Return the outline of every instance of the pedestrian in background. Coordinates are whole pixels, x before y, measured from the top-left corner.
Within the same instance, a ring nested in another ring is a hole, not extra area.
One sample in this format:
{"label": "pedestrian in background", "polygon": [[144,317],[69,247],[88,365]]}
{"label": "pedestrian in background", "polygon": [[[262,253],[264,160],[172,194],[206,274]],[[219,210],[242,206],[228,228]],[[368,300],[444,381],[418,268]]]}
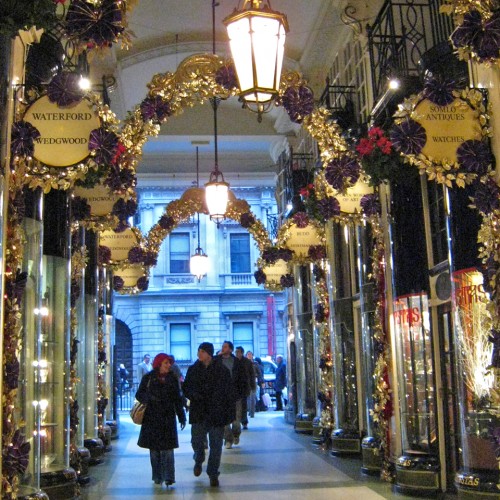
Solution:
{"label": "pedestrian in background", "polygon": [[252,351],[247,351],[246,358],[250,361],[252,369],[252,389],[250,394],[247,399],[248,414],[250,418],[254,418],[256,410],[257,398],[257,392],[259,389],[259,382],[263,377],[259,364],[254,360]]}
{"label": "pedestrian in background", "polygon": [[283,360],[283,356],[279,355],[276,357],[277,367],[275,374],[275,379],[274,386],[276,398],[276,407],[275,411],[283,411],[283,391],[286,386],[287,381],[286,378],[286,366]]}
{"label": "pedestrian in background", "polygon": [[243,429],[248,429],[248,399],[251,397],[252,393],[255,394],[256,387],[256,383],[255,376],[253,368],[253,363],[248,358],[244,356],[244,348],[241,346],[237,346],[235,350],[236,356],[243,366],[246,379],[246,384],[247,386],[245,390],[248,393],[247,396],[242,398],[242,418],[241,423]]}
{"label": "pedestrian in background", "polygon": [[143,357],[143,361],[137,365],[137,381],[139,385],[144,375],[150,372],[153,368],[152,364],[151,363],[151,359],[150,354],[145,354]]}
{"label": "pedestrian in background", "polygon": [[146,408],[137,446],[150,449],[150,458],[152,470],[152,479],[157,486],[165,482],[167,487],[175,483],[175,468],[174,449],[179,447],[176,420],[176,414],[182,430],[186,424],[186,417],[178,381],[172,372],[169,357],[166,353],[160,353],[153,359],[152,370],[143,377],[135,397],[140,402],[146,405]]}
{"label": "pedestrian in background", "polygon": [[210,486],[215,487],[219,486],[219,471],[221,459],[225,426],[234,420],[235,398],[230,371],[223,365],[220,357],[214,357],[214,345],[208,342],[203,342],[198,349],[198,361],[189,367],[183,385],[184,395],[190,400],[189,420],[191,427],[191,442],[194,453],[195,464],[193,470],[194,476],[199,477],[202,472],[202,465],[205,460],[205,446],[208,434],[209,454],[206,472],[210,479]]}
{"label": "pedestrian in background", "polygon": [[233,353],[234,347],[233,343],[229,341],[224,341],[221,350],[220,358],[223,364],[230,372],[236,398],[235,403],[235,416],[233,421],[226,426],[224,434],[225,445],[226,449],[231,449],[233,445],[238,445],[240,440],[242,415],[243,399],[248,397],[250,391],[247,372],[241,360],[236,357]]}
{"label": "pedestrian in background", "polygon": [[263,398],[265,386],[264,369],[262,361],[260,357],[255,357],[255,361],[259,369],[259,373],[257,383],[257,389],[258,393],[257,396],[256,411],[258,412],[263,411],[267,411],[268,408],[264,402]]}

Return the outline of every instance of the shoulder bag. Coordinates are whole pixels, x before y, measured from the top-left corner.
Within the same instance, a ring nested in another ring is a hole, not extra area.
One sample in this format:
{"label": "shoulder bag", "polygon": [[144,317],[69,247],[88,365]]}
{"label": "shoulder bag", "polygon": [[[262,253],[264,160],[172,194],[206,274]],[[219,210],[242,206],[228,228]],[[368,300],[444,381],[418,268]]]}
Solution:
{"label": "shoulder bag", "polygon": [[[136,400],[130,411],[130,416],[133,423],[138,425],[142,425],[144,417],[144,415],[147,405],[140,402]],[[147,388],[149,389],[150,378],[148,381]]]}

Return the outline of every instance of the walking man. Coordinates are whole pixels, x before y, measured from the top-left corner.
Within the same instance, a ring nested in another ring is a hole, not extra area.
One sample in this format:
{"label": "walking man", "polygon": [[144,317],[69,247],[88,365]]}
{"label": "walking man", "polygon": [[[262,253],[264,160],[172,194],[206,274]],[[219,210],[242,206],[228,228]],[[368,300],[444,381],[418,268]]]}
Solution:
{"label": "walking man", "polygon": [[240,441],[242,413],[242,400],[248,397],[250,390],[248,380],[243,363],[233,354],[234,346],[232,342],[228,341],[224,341],[221,350],[220,358],[224,366],[230,371],[235,395],[235,401],[234,418],[232,422],[226,425],[224,435],[225,445],[226,449],[231,449],[233,445],[238,445]]}
{"label": "walking man", "polygon": [[145,354],[143,357],[143,361],[137,365],[137,382],[140,384],[141,381],[143,376],[148,373],[153,369],[153,367],[151,363],[151,359],[150,354]]}
{"label": "walking man", "polygon": [[225,425],[231,422],[234,418],[235,398],[230,373],[219,357],[214,357],[214,345],[208,342],[203,342],[198,349],[198,361],[189,367],[183,385],[184,395],[190,400],[189,419],[191,426],[191,442],[194,453],[194,459],[195,463],[193,472],[196,477],[200,476],[202,472],[202,465],[205,459],[205,445],[208,433],[209,454],[206,472],[210,479],[210,486],[215,487],[219,486],[219,472],[223,443]]}
{"label": "walking man", "polygon": [[[255,399],[256,383],[256,379],[253,367],[253,364],[251,360],[244,356],[244,348],[241,346],[237,346],[235,350],[236,356],[243,366],[246,379],[247,388],[246,391],[248,393],[247,397],[242,398],[242,416],[241,423],[243,429],[248,429],[248,413],[249,408],[248,404],[248,400],[253,394]],[[252,417],[254,417],[255,409],[254,405],[253,412]]]}
{"label": "walking man", "polygon": [[283,411],[283,403],[282,394],[283,390],[286,386],[286,366],[283,360],[283,356],[279,355],[276,358],[277,364],[277,368],[275,374],[275,379],[274,386],[276,398],[276,407],[275,411]]}

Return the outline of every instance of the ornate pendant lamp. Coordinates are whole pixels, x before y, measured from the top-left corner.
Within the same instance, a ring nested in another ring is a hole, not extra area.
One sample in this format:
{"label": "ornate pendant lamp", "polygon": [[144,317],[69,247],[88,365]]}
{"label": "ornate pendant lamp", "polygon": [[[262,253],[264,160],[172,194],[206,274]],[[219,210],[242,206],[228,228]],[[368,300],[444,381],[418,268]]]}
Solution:
{"label": "ornate pendant lamp", "polygon": [[[190,257],[190,273],[194,275],[198,279],[198,283],[206,275],[209,269],[209,260],[207,255],[203,251],[200,245],[200,216],[197,212],[197,236],[198,244],[194,254]],[[196,169],[197,177],[196,184],[199,188],[199,150],[196,146]]]}
{"label": "ornate pendant lamp", "polygon": [[[210,99],[213,108],[214,118],[214,146],[215,162],[214,169],[210,174],[209,181],[205,186],[206,205],[211,219],[219,226],[224,219],[228,201],[229,193],[229,184],[224,179],[223,175],[218,166],[218,152],[217,109],[221,98],[215,98]],[[213,37],[213,52],[215,55],[215,6],[219,4],[213,0],[212,5]]]}
{"label": "ornate pendant lamp", "polygon": [[236,10],[222,21],[226,26],[230,42],[231,51],[240,87],[240,95],[249,109],[260,114],[267,111],[279,91],[286,33],[289,31],[287,17],[283,14],[272,10],[268,0],[246,0],[241,11]]}

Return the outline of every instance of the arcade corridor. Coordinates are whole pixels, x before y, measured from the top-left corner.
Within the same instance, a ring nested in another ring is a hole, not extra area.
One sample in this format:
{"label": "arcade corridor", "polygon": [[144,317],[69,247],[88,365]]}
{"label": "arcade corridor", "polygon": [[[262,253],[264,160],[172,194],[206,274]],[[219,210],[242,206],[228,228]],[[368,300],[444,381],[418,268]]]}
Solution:
{"label": "arcade corridor", "polygon": [[106,454],[104,463],[91,468],[91,484],[82,488],[82,500],[128,500],[172,497],[185,499],[208,498],[235,499],[241,500],[260,498],[264,499],[365,500],[393,499],[407,500],[411,497],[392,493],[391,486],[377,479],[364,476],[360,473],[360,463],[358,459],[336,458],[315,448],[309,435],[297,434],[290,425],[285,424],[282,413],[270,411],[264,413],[259,413],[249,422],[249,429],[243,432],[240,445],[230,450],[223,450],[222,463],[219,488],[211,488],[205,472],[198,478],[194,477],[189,425],[179,434],[180,447],[176,452],[176,484],[168,490],[154,485],[151,480],[148,450],[141,449],[136,445],[139,427],[132,424],[127,414],[121,414],[120,438],[112,442],[112,451]]}

